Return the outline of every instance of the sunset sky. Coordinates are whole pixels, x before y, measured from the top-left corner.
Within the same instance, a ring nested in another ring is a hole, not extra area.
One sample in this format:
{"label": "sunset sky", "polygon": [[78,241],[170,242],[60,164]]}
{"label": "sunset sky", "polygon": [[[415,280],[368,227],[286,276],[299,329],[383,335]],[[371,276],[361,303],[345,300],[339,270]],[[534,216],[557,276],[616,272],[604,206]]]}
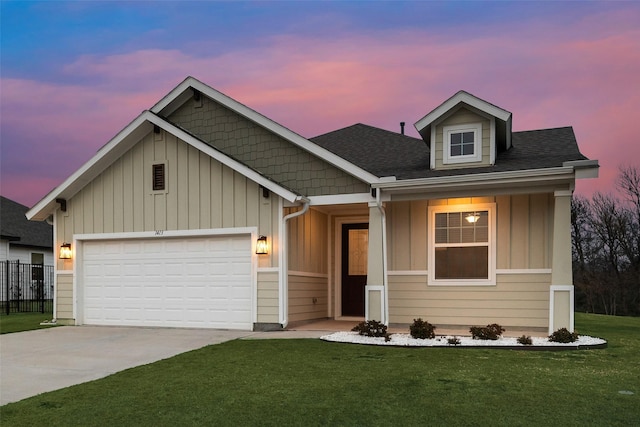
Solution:
{"label": "sunset sky", "polygon": [[307,138],[359,122],[399,132],[399,122],[406,121],[409,135],[417,136],[413,124],[461,88],[513,113],[513,130],[523,130],[573,126],[583,155],[600,161],[600,179],[578,181],[577,193],[586,196],[613,191],[618,165],[640,166],[640,132],[634,127],[640,124],[640,2],[173,2],[169,1],[105,2],[1,2],[0,113],[0,194],[30,207],[85,163],[103,145],[144,110],[148,109],[189,74]]}

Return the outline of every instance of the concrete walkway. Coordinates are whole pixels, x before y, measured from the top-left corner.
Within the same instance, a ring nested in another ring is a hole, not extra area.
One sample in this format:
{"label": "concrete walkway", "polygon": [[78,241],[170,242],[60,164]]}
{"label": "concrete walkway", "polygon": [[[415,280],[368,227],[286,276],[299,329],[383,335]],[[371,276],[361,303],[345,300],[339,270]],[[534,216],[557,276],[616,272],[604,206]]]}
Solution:
{"label": "concrete walkway", "polygon": [[[271,333],[200,329],[140,328],[84,326],[61,327],[0,335],[0,406],[42,393],[101,378],[129,368],[150,363],[209,345],[251,336],[264,335],[267,339]],[[284,339],[287,332],[282,332]]]}

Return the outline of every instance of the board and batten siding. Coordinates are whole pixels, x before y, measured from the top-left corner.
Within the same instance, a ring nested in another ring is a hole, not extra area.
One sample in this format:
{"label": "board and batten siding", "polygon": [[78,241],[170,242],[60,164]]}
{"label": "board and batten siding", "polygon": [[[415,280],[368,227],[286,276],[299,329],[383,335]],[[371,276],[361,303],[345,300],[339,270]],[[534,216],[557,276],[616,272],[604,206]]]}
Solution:
{"label": "board and batten siding", "polygon": [[479,165],[490,165],[490,121],[486,118],[465,108],[461,108],[441,122],[436,125],[435,134],[435,163],[436,169],[458,169],[466,167],[464,163],[448,164],[443,163],[444,156],[443,152],[444,148],[444,140],[443,127],[447,126],[477,123],[482,123],[482,161],[470,163],[467,167],[476,167]]}
{"label": "board and batten siding", "polygon": [[303,321],[328,317],[329,296],[328,289],[328,215],[315,209],[311,209],[302,216],[292,218],[288,223],[288,250],[289,254],[288,263],[288,310],[290,322]]}
{"label": "board and batten siding", "polygon": [[[259,185],[172,135],[163,131],[158,134],[150,133],[100,174],[67,202],[67,212],[57,212],[56,248],[64,242],[72,242],[74,235],[81,234],[136,232],[162,230],[188,230],[245,227],[257,227],[258,233],[268,236],[270,247],[269,254],[260,256],[258,267],[271,268],[278,266],[278,242],[281,204],[278,196],[272,193],[265,199]],[[164,163],[166,167],[166,191],[152,191],[152,164]],[[57,270],[73,270],[73,260],[58,260]],[[58,307],[70,306],[72,301],[58,293]]]}
{"label": "board and batten siding", "polygon": [[440,205],[496,203],[497,269],[551,269],[554,198],[552,194],[525,195],[462,198],[443,200],[393,202],[386,204],[388,253],[389,270],[427,270],[428,232],[428,207]]}
{"label": "board and batten siding", "polygon": [[[550,274],[551,267],[554,200],[553,193],[506,196],[462,198],[441,200],[392,202],[386,205],[387,220],[389,286],[389,310],[391,323],[409,323],[418,317],[426,318],[432,323],[456,325],[484,324],[503,321],[504,325],[546,327],[548,322]],[[427,286],[428,231],[428,207],[439,205],[471,205],[483,203],[496,203],[496,267],[498,271],[495,286]],[[518,274],[510,274],[508,270],[512,270]]]}

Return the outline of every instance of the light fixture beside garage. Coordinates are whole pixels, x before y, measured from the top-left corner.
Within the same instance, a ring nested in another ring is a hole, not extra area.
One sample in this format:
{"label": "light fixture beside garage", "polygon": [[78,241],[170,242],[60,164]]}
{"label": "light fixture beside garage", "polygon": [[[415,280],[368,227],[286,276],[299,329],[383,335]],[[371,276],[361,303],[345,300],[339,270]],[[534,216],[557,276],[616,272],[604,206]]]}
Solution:
{"label": "light fixture beside garage", "polygon": [[72,258],[72,254],[71,245],[70,243],[64,243],[60,246],[59,257],[61,259],[70,259]]}
{"label": "light fixture beside garage", "polygon": [[268,254],[268,248],[267,237],[263,235],[260,235],[257,240],[256,245],[256,254]]}

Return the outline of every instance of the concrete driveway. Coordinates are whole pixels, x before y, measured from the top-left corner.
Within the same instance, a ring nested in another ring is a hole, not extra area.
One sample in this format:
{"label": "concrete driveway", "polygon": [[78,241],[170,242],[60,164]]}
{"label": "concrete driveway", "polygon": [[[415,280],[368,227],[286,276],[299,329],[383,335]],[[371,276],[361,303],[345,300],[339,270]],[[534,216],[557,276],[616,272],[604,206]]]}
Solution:
{"label": "concrete driveway", "polygon": [[251,336],[254,332],[200,329],[140,328],[125,327],[72,326],[0,335],[0,406],[42,393],[101,378],[125,369],[150,363],[211,344],[215,344],[239,338]]}

